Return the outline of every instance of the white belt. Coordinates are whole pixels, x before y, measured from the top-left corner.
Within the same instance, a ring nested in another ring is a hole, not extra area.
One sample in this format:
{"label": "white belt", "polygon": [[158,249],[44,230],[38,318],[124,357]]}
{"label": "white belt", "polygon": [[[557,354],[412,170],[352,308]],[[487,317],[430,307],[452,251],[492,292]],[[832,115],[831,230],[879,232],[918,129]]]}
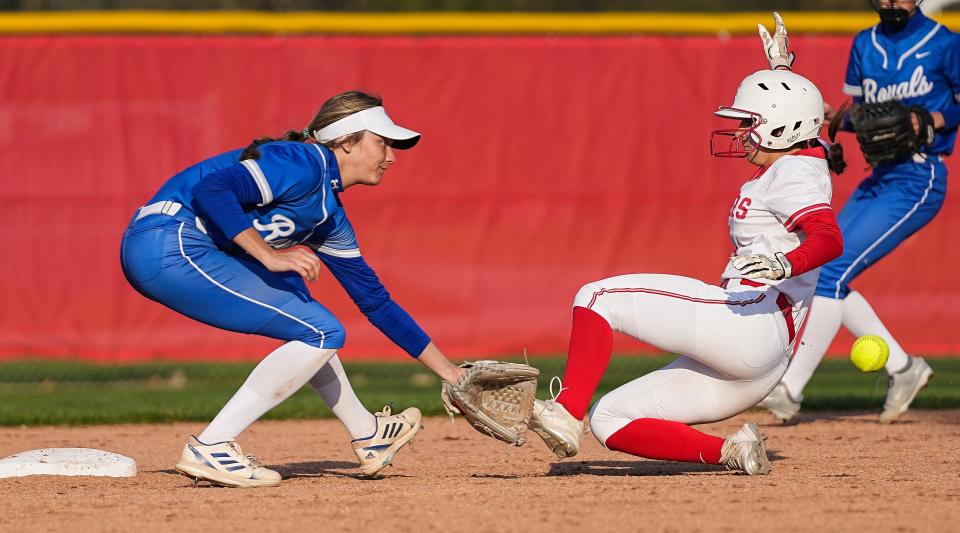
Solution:
{"label": "white belt", "polygon": [[181,209],[182,204],[170,201],[161,201],[141,207],[135,219],[137,221],[147,216],[157,214],[163,214],[173,216]]}
{"label": "white belt", "polygon": [[[141,207],[134,221],[138,221],[145,217],[150,215],[161,214],[172,216],[176,215],[182,207],[182,204],[170,201],[161,201]],[[195,224],[198,229],[205,234],[208,233],[199,217],[195,217]]]}

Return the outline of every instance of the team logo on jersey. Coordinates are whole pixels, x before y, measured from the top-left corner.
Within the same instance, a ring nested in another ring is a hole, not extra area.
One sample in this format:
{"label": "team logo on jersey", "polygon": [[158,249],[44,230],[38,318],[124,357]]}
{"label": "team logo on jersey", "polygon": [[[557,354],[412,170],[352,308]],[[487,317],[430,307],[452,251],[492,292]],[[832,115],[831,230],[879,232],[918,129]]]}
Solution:
{"label": "team logo on jersey", "polygon": [[296,227],[293,221],[287,217],[279,214],[275,214],[270,219],[270,223],[264,223],[254,219],[252,224],[259,232],[269,232],[269,234],[263,237],[266,242],[273,244],[274,241],[282,237],[286,237],[290,235],[295,231]]}
{"label": "team logo on jersey", "polygon": [[729,213],[730,218],[735,218],[741,220],[745,219],[749,211],[749,208],[752,203],[751,199],[747,197],[737,197]]}
{"label": "team logo on jersey", "polygon": [[868,103],[874,103],[918,97],[930,93],[935,85],[926,78],[923,66],[919,64],[913,72],[909,80],[881,87],[873,78],[864,78],[862,84],[864,101]]}

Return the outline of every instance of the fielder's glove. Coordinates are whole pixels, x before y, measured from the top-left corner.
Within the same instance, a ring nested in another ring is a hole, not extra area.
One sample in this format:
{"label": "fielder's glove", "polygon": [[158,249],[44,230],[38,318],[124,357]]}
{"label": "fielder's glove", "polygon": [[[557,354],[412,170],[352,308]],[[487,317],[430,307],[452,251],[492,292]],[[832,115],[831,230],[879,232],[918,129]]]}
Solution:
{"label": "fielder's glove", "polygon": [[758,24],[758,28],[766,56],[770,65],[771,70],[775,70],[779,67],[784,67],[790,69],[795,60],[795,54],[789,50],[789,39],[782,19],[778,12],[773,13],[775,24],[775,31],[772,36],[762,24]]}
{"label": "fielder's glove", "polygon": [[[929,113],[919,107],[909,108],[897,100],[878,103],[864,103],[854,106],[851,111],[851,119],[860,146],[866,160],[871,166],[902,161],[912,155],[922,145],[933,141],[933,120]],[[913,123],[915,114],[919,123],[921,135],[917,135]]]}
{"label": "fielder's glove", "polygon": [[480,432],[516,446],[522,446],[526,440],[524,435],[532,413],[538,378],[539,370],[529,365],[486,360],[482,360],[459,365],[466,370],[456,384],[443,382],[441,396],[448,415],[453,418],[454,414],[462,414],[471,425]]}
{"label": "fielder's glove", "polygon": [[759,278],[764,278],[774,280],[782,280],[790,277],[792,273],[792,265],[783,253],[778,252],[772,257],[760,254],[754,255],[739,256],[731,258],[731,264],[740,272],[743,277],[748,279]]}

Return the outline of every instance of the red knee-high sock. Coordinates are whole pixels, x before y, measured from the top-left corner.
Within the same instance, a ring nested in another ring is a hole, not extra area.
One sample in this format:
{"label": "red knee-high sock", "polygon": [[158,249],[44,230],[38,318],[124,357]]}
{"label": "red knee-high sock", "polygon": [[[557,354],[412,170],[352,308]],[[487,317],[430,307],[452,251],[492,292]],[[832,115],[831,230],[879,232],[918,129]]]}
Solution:
{"label": "red knee-high sock", "polygon": [[557,401],[566,408],[569,413],[580,420],[584,418],[593,395],[608,365],[612,352],[612,331],[608,322],[594,311],[579,306],[573,308],[573,322],[569,348],[562,384],[563,390]]}
{"label": "red knee-high sock", "polygon": [[701,462],[711,464],[720,464],[721,449],[725,439],[704,433],[682,423],[657,419],[645,418],[634,420],[609,437],[605,444],[608,449],[619,451],[642,457],[654,459],[690,462]]}

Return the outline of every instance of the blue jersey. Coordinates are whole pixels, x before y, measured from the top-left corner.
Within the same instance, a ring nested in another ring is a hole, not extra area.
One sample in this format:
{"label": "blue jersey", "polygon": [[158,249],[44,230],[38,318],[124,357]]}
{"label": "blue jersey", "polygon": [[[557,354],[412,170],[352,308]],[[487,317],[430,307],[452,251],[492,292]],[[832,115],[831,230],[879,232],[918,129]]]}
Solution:
{"label": "blue jersey", "polygon": [[887,35],[881,23],[861,32],[855,37],[850,54],[843,92],[854,97],[855,102],[880,102],[899,99],[906,105],[917,105],[929,111],[944,113],[947,124],[945,128],[937,130],[934,142],[928,150],[929,154],[948,154],[952,152],[957,129],[953,116],[957,114],[957,104],[960,100],[960,37],[917,10],[903,30]]}
{"label": "blue jersey", "polygon": [[314,144],[278,141],[260,145],[258,158],[240,161],[242,150],[235,150],[207,159],[172,176],[139,212],[124,235],[121,256],[125,275],[140,293],[188,316],[223,329],[257,334],[329,348],[341,348],[345,338],[342,326],[331,313],[311,297],[300,276],[292,272],[271,273],[231,241],[239,233],[254,227],[272,248],[281,249],[301,244],[313,249],[371,323],[412,356],[419,356],[431,339],[392,298],[360,254],[355,234],[338,197],[343,188],[336,157],[328,148]]}
{"label": "blue jersey", "polygon": [[[924,149],[928,155],[938,156],[952,152],[960,117],[960,37],[916,10],[902,31],[888,33],[881,23],[859,33],[853,41],[843,91],[853,97],[855,103],[870,103],[894,100],[944,114],[944,127],[935,131],[934,143]],[[858,186],[837,216],[844,241],[843,255],[821,268],[816,295],[843,300],[849,293],[851,284],[861,273],[893,251],[906,239],[929,223],[939,211],[945,198],[947,171],[941,157],[914,156],[895,163],[878,165]],[[843,127],[852,130],[849,117]]]}
{"label": "blue jersey", "polygon": [[[257,202],[241,205],[251,227],[255,228],[269,245],[278,250],[300,244],[306,244],[318,252],[339,257],[359,257],[359,253],[354,232],[339,201],[338,193],[342,191],[342,184],[334,156],[330,150],[320,145],[295,142],[272,142],[259,147],[260,157],[239,162],[241,150],[234,150],[212,157],[182,171],[167,181],[149,203],[166,200],[180,203],[195,214],[203,215],[194,195],[194,189],[204,177],[233,166],[242,166],[256,185],[259,192]],[[211,234],[218,246],[225,249],[232,249],[231,236],[223,233],[223,228],[209,227]]]}

